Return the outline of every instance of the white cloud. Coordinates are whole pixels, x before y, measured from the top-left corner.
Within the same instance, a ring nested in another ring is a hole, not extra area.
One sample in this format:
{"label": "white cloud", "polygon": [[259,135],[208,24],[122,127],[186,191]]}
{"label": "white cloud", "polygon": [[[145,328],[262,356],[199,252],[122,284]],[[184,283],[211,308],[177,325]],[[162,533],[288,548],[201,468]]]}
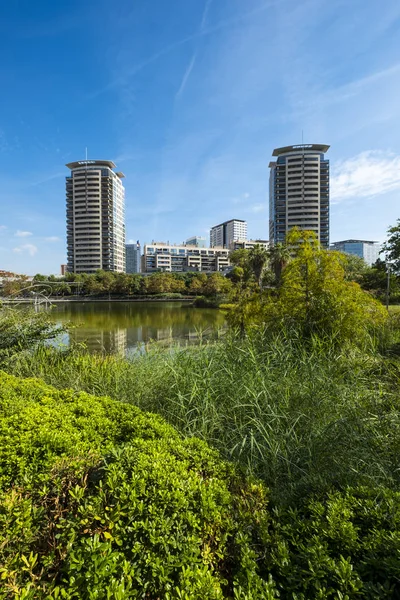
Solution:
{"label": "white cloud", "polygon": [[50,236],[45,238],[45,241],[52,242],[56,242],[60,240],[60,238],[56,236]]}
{"label": "white cloud", "polygon": [[362,198],[380,195],[393,190],[400,189],[400,156],[389,152],[374,150],[363,152],[349,159],[337,163],[332,167],[331,188],[331,198],[334,203],[349,198]]}
{"label": "white cloud", "polygon": [[32,235],[32,232],[26,231],[17,230],[17,232],[15,234],[16,237],[28,237]]}
{"label": "white cloud", "polygon": [[13,248],[13,252],[18,253],[28,252],[30,256],[34,256],[37,253],[38,249],[35,245],[31,244],[24,244],[24,245],[17,247]]}
{"label": "white cloud", "polygon": [[7,226],[3,225],[0,225],[0,231],[3,230],[7,229]]}
{"label": "white cloud", "polygon": [[255,213],[258,213],[263,211],[266,210],[267,206],[266,204],[256,204],[251,207],[251,211]]}

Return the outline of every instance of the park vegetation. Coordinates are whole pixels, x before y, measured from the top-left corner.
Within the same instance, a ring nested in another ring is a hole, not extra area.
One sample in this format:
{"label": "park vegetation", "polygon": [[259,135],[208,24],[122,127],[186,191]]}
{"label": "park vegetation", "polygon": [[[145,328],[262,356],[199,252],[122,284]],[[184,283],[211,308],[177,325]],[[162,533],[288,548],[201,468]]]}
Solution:
{"label": "park vegetation", "polygon": [[[81,347],[55,347],[42,342],[57,333],[43,316],[1,309],[0,332],[4,332],[0,361],[0,536],[0,598],[40,599],[69,598],[111,599],[140,598],[244,600],[390,599],[400,597],[400,330],[397,315],[387,312],[380,301],[380,288],[364,289],[366,267],[339,253],[324,251],[311,233],[295,231],[269,255],[260,248],[234,254],[224,308],[230,328],[222,340],[185,349],[164,350],[158,347],[129,358],[89,354]],[[387,279],[386,271],[379,263],[369,281]]]}

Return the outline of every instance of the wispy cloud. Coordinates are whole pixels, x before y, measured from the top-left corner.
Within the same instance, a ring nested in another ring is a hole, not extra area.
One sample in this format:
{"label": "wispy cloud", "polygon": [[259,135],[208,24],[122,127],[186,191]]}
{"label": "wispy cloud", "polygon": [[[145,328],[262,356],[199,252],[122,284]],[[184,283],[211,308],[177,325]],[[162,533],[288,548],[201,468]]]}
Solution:
{"label": "wispy cloud", "polygon": [[331,198],[333,202],[339,202],[346,199],[353,198],[363,198],[377,195],[381,195],[387,192],[400,189],[400,156],[387,151],[371,150],[361,153],[349,159],[337,163],[332,167],[331,188]]}
{"label": "wispy cloud", "polygon": [[252,206],[251,207],[251,211],[254,213],[259,213],[267,210],[267,203],[263,204],[259,203],[261,204],[256,204]]}
{"label": "wispy cloud", "polygon": [[[207,16],[211,2],[206,3],[199,30],[166,46],[140,63],[123,70],[125,74],[113,80],[103,88],[96,90],[87,96],[88,99],[92,99],[119,86],[126,86],[127,81],[143,69],[177,48],[187,43],[232,27],[275,6],[276,4],[275,0],[268,0],[268,1],[253,9],[247,12],[243,13],[239,16],[228,18],[213,26],[206,27]],[[291,1],[289,0],[279,0],[282,5]]]}
{"label": "wispy cloud", "polygon": [[50,242],[56,242],[60,241],[60,238],[57,236],[48,236],[50,237],[45,237],[45,241]]}
{"label": "wispy cloud", "polygon": [[194,53],[184,74],[179,89],[176,94],[175,99],[179,98],[183,92],[185,88],[195,63],[197,55],[197,53]]}
{"label": "wispy cloud", "polygon": [[0,225],[0,231],[7,229],[7,226],[3,225]]}
{"label": "wispy cloud", "polygon": [[46,176],[38,180],[31,183],[30,185],[33,186],[37,186],[50,181],[54,179],[59,179],[57,178],[65,177],[66,173],[64,172],[59,172],[52,174],[53,175]]}
{"label": "wispy cloud", "polygon": [[206,25],[208,13],[212,2],[214,0],[206,0],[204,9],[200,25],[200,31],[204,31]]}
{"label": "wispy cloud", "polygon": [[27,252],[30,256],[34,256],[37,252],[38,250],[37,246],[36,246],[32,244],[25,244],[20,246],[13,249],[13,252],[20,254],[20,253]]}
{"label": "wispy cloud", "polygon": [[15,234],[16,237],[28,237],[34,234],[31,233],[33,232],[27,231],[17,230],[17,232]]}

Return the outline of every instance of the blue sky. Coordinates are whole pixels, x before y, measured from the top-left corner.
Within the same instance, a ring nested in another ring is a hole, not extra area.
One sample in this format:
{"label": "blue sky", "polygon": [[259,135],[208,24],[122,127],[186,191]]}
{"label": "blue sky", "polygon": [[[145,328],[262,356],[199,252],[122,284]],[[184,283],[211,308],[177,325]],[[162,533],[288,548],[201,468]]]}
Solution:
{"label": "blue sky", "polygon": [[400,215],[400,3],[396,0],[215,0],[71,0],[62,3],[51,0],[11,0],[0,4],[0,268],[27,273],[59,273],[59,265],[65,261],[65,162],[84,158],[86,145],[90,158],[112,159],[125,174],[127,240],[179,242],[194,234],[207,236],[209,227],[229,218],[247,219],[250,238],[268,238],[268,165],[274,147],[300,143],[303,130],[305,143],[330,143],[331,179],[331,241],[350,237],[383,240],[387,229]]}

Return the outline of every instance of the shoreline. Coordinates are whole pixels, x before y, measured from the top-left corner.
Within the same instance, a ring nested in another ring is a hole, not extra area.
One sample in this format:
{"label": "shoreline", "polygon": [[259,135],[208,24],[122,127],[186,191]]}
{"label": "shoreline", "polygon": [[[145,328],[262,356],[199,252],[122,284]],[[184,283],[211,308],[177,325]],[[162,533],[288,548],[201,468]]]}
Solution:
{"label": "shoreline", "polygon": [[193,303],[196,297],[170,298],[159,298],[147,296],[148,297],[143,297],[135,298],[131,297],[121,298],[99,298],[85,297],[49,298],[47,300],[43,298],[17,298],[13,299],[7,298],[0,298],[0,304],[46,304],[72,302],[105,302],[109,303],[118,302],[174,302]]}

